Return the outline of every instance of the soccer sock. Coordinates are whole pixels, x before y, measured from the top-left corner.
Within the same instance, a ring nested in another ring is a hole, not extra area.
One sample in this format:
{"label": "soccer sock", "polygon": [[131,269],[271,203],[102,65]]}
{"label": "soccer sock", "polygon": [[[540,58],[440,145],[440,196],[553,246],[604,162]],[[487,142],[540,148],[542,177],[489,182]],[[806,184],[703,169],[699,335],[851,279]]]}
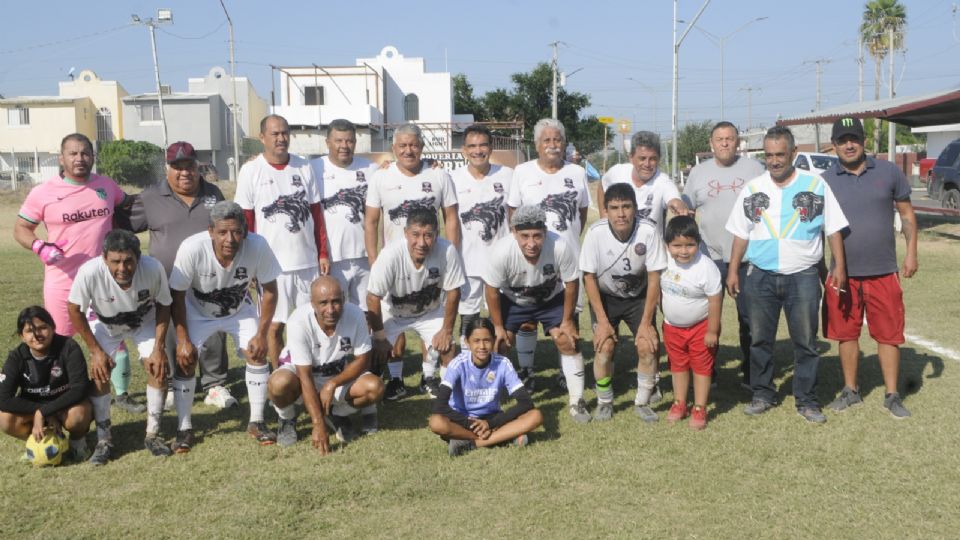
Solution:
{"label": "soccer sock", "polygon": [[93,407],[98,440],[111,440],[111,418],[110,414],[111,396],[108,394],[97,396],[91,396],[91,400]]}
{"label": "soccer sock", "polygon": [[165,390],[148,385],[146,386],[147,407],[147,411],[146,430],[147,436],[154,436],[159,433],[160,425],[160,421],[163,410],[165,398]]}
{"label": "soccer sock", "polygon": [[402,371],[403,365],[402,361],[397,361],[395,362],[388,362],[388,368],[391,379],[402,379]]}
{"label": "soccer sock", "polygon": [[193,377],[186,379],[182,379],[175,377],[172,380],[172,387],[174,391],[174,401],[178,419],[178,431],[188,430],[192,429],[191,414],[191,410],[194,398],[196,382]]}
{"label": "soccer sock", "polygon": [[598,403],[612,403],[614,396],[611,377],[604,377],[596,381],[596,390]]}
{"label": "soccer sock", "polygon": [[441,380],[444,378],[447,370],[447,366],[443,366],[441,365],[439,369],[439,375]]}
{"label": "soccer sock", "polygon": [[533,368],[537,338],[536,331],[519,330],[515,335],[515,344],[520,368]]}
{"label": "soccer sock", "polygon": [[439,353],[431,347],[429,347],[426,354],[426,360],[422,362],[422,370],[424,378],[432,378],[435,374],[439,360]]}
{"label": "soccer sock", "polygon": [[117,350],[114,352],[113,359],[115,366],[111,373],[111,381],[117,396],[128,392],[131,375],[131,370],[129,356],[125,343],[121,342]]}
{"label": "soccer sock", "polygon": [[575,404],[579,402],[583,396],[585,382],[584,371],[584,363],[581,353],[573,355],[560,355],[562,368],[567,384],[570,404]]}
{"label": "soccer sock", "polygon": [[250,408],[250,423],[263,422],[264,418],[264,408],[267,401],[267,384],[269,376],[269,365],[263,365],[261,366],[249,364],[246,365],[245,378]]}
{"label": "soccer sock", "polygon": [[296,411],[295,406],[296,405],[292,404],[285,407],[279,407],[275,405],[273,406],[281,420],[294,420],[296,417]]}
{"label": "soccer sock", "polygon": [[637,374],[637,394],[635,400],[635,405],[647,405],[650,399],[655,383],[655,376],[642,373],[638,371]]}

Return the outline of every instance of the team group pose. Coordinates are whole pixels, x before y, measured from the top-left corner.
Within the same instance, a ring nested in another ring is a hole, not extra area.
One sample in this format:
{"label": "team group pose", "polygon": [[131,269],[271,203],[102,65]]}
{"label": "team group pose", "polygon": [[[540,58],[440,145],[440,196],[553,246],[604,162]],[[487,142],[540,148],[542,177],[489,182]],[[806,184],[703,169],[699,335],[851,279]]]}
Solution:
{"label": "team group pose", "polygon": [[[238,403],[227,387],[226,337],[243,361],[249,416],[246,433],[260,445],[294,446],[301,411],[310,419],[310,443],[321,455],[331,452],[331,436],[343,443],[380,431],[379,403],[404,399],[404,334],[413,331],[422,343],[420,391],[435,401],[425,425],[444,441],[452,457],[476,448],[526,444],[544,419],[534,400],[546,389],[533,370],[539,330],[553,342],[560,370],[555,384],[567,394],[570,419],[577,424],[612,420],[617,356],[636,354],[635,423],[658,422],[660,352],[665,350],[674,389],[665,420],[705,429],[716,370],[724,289],[736,301],[742,383],[753,394],[743,413],[757,417],[778,405],[773,352],[780,312],[785,311],[794,357],[793,388],[797,413],[810,423],[826,423],[816,392],[819,357],[815,342],[822,314],[824,337],[838,342],[845,385],[828,408],[839,413],[863,402],[858,387],[859,339],[864,319],[869,318],[885,386],[883,405],[895,419],[910,417],[897,386],[905,314],[899,279],[917,272],[917,230],[907,181],[896,167],[865,155],[863,126],[857,118],[838,119],[831,138],[841,160],[821,176],[794,169],[796,144],[789,129],[774,126],[764,136],[765,165],[738,155],[739,135],[733,123],[719,122],[709,134],[714,157],[694,168],[683,190],[660,169],[660,138],[643,130],[630,138],[629,162],[606,170],[595,191],[600,218],[587,228],[591,197],[585,168],[566,160],[564,124],[544,118],[533,129],[537,157],[512,169],[495,163],[494,134],[484,125],[469,126],[462,134],[463,165],[450,173],[423,159],[424,134],[412,123],[393,131],[393,161],[381,166],[356,155],[357,127],[345,119],[328,122],[326,155],[310,161],[290,153],[290,125],[272,113],[259,124],[264,151],[240,168],[235,203],[198,176],[196,150],[184,140],[166,149],[167,180],[129,198],[111,179],[93,174],[93,146],[82,134],[67,135],[61,144],[61,174],[32,190],[20,210],[13,237],[40,258],[44,268],[43,306],[29,306],[18,314],[16,332],[22,343],[9,353],[0,378],[0,430],[20,439],[66,434],[72,459],[102,466],[115,458],[110,403],[136,415],[146,411],[144,449],[158,458],[192,451],[197,441],[191,419],[199,364],[205,403],[222,409]],[[125,342],[135,345],[146,374],[146,408],[129,398]],[[907,252],[902,271],[897,267],[892,208],[900,214]],[[593,355],[585,359],[579,322],[585,299],[592,325]],[[176,411],[176,436],[165,442],[159,430],[166,400]],[[595,393],[586,396],[586,360],[591,360]],[[142,254],[137,232],[149,231],[151,254]],[[264,414],[269,402],[280,420],[274,432]],[[85,441],[93,423],[97,442],[91,452]],[[824,261],[823,238],[830,244],[831,260]]]}

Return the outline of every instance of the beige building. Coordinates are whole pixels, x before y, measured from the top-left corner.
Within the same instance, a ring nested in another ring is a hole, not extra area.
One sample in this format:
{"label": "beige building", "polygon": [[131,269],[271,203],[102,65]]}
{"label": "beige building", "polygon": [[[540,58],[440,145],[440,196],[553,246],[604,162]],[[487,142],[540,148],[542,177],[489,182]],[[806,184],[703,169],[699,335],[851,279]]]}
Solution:
{"label": "beige building", "polygon": [[103,81],[91,70],[83,70],[74,80],[59,82],[59,96],[64,97],[89,97],[96,111],[97,130],[95,140],[99,142],[105,142],[124,138],[122,118],[122,98],[129,94],[118,81]]}

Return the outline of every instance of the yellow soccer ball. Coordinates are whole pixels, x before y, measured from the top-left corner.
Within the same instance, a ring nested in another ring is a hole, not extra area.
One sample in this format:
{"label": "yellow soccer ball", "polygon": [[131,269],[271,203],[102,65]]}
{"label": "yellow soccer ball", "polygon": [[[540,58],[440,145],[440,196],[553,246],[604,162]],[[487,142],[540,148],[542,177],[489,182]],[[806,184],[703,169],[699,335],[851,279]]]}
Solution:
{"label": "yellow soccer ball", "polygon": [[59,435],[52,431],[47,431],[41,440],[37,441],[32,434],[28,437],[26,445],[26,455],[29,462],[36,467],[55,466],[60,464],[66,451],[69,447],[66,437]]}

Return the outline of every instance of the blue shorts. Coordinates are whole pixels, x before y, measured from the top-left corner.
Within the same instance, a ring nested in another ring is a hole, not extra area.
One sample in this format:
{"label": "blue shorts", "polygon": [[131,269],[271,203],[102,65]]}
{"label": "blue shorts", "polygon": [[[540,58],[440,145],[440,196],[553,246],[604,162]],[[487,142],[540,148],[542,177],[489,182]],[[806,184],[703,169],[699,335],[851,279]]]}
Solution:
{"label": "blue shorts", "polygon": [[545,303],[531,306],[522,306],[514,303],[507,297],[501,293],[500,298],[501,309],[504,326],[508,331],[516,333],[524,323],[531,322],[540,323],[545,334],[554,328],[558,327],[562,321],[564,304],[564,295],[562,291]]}

